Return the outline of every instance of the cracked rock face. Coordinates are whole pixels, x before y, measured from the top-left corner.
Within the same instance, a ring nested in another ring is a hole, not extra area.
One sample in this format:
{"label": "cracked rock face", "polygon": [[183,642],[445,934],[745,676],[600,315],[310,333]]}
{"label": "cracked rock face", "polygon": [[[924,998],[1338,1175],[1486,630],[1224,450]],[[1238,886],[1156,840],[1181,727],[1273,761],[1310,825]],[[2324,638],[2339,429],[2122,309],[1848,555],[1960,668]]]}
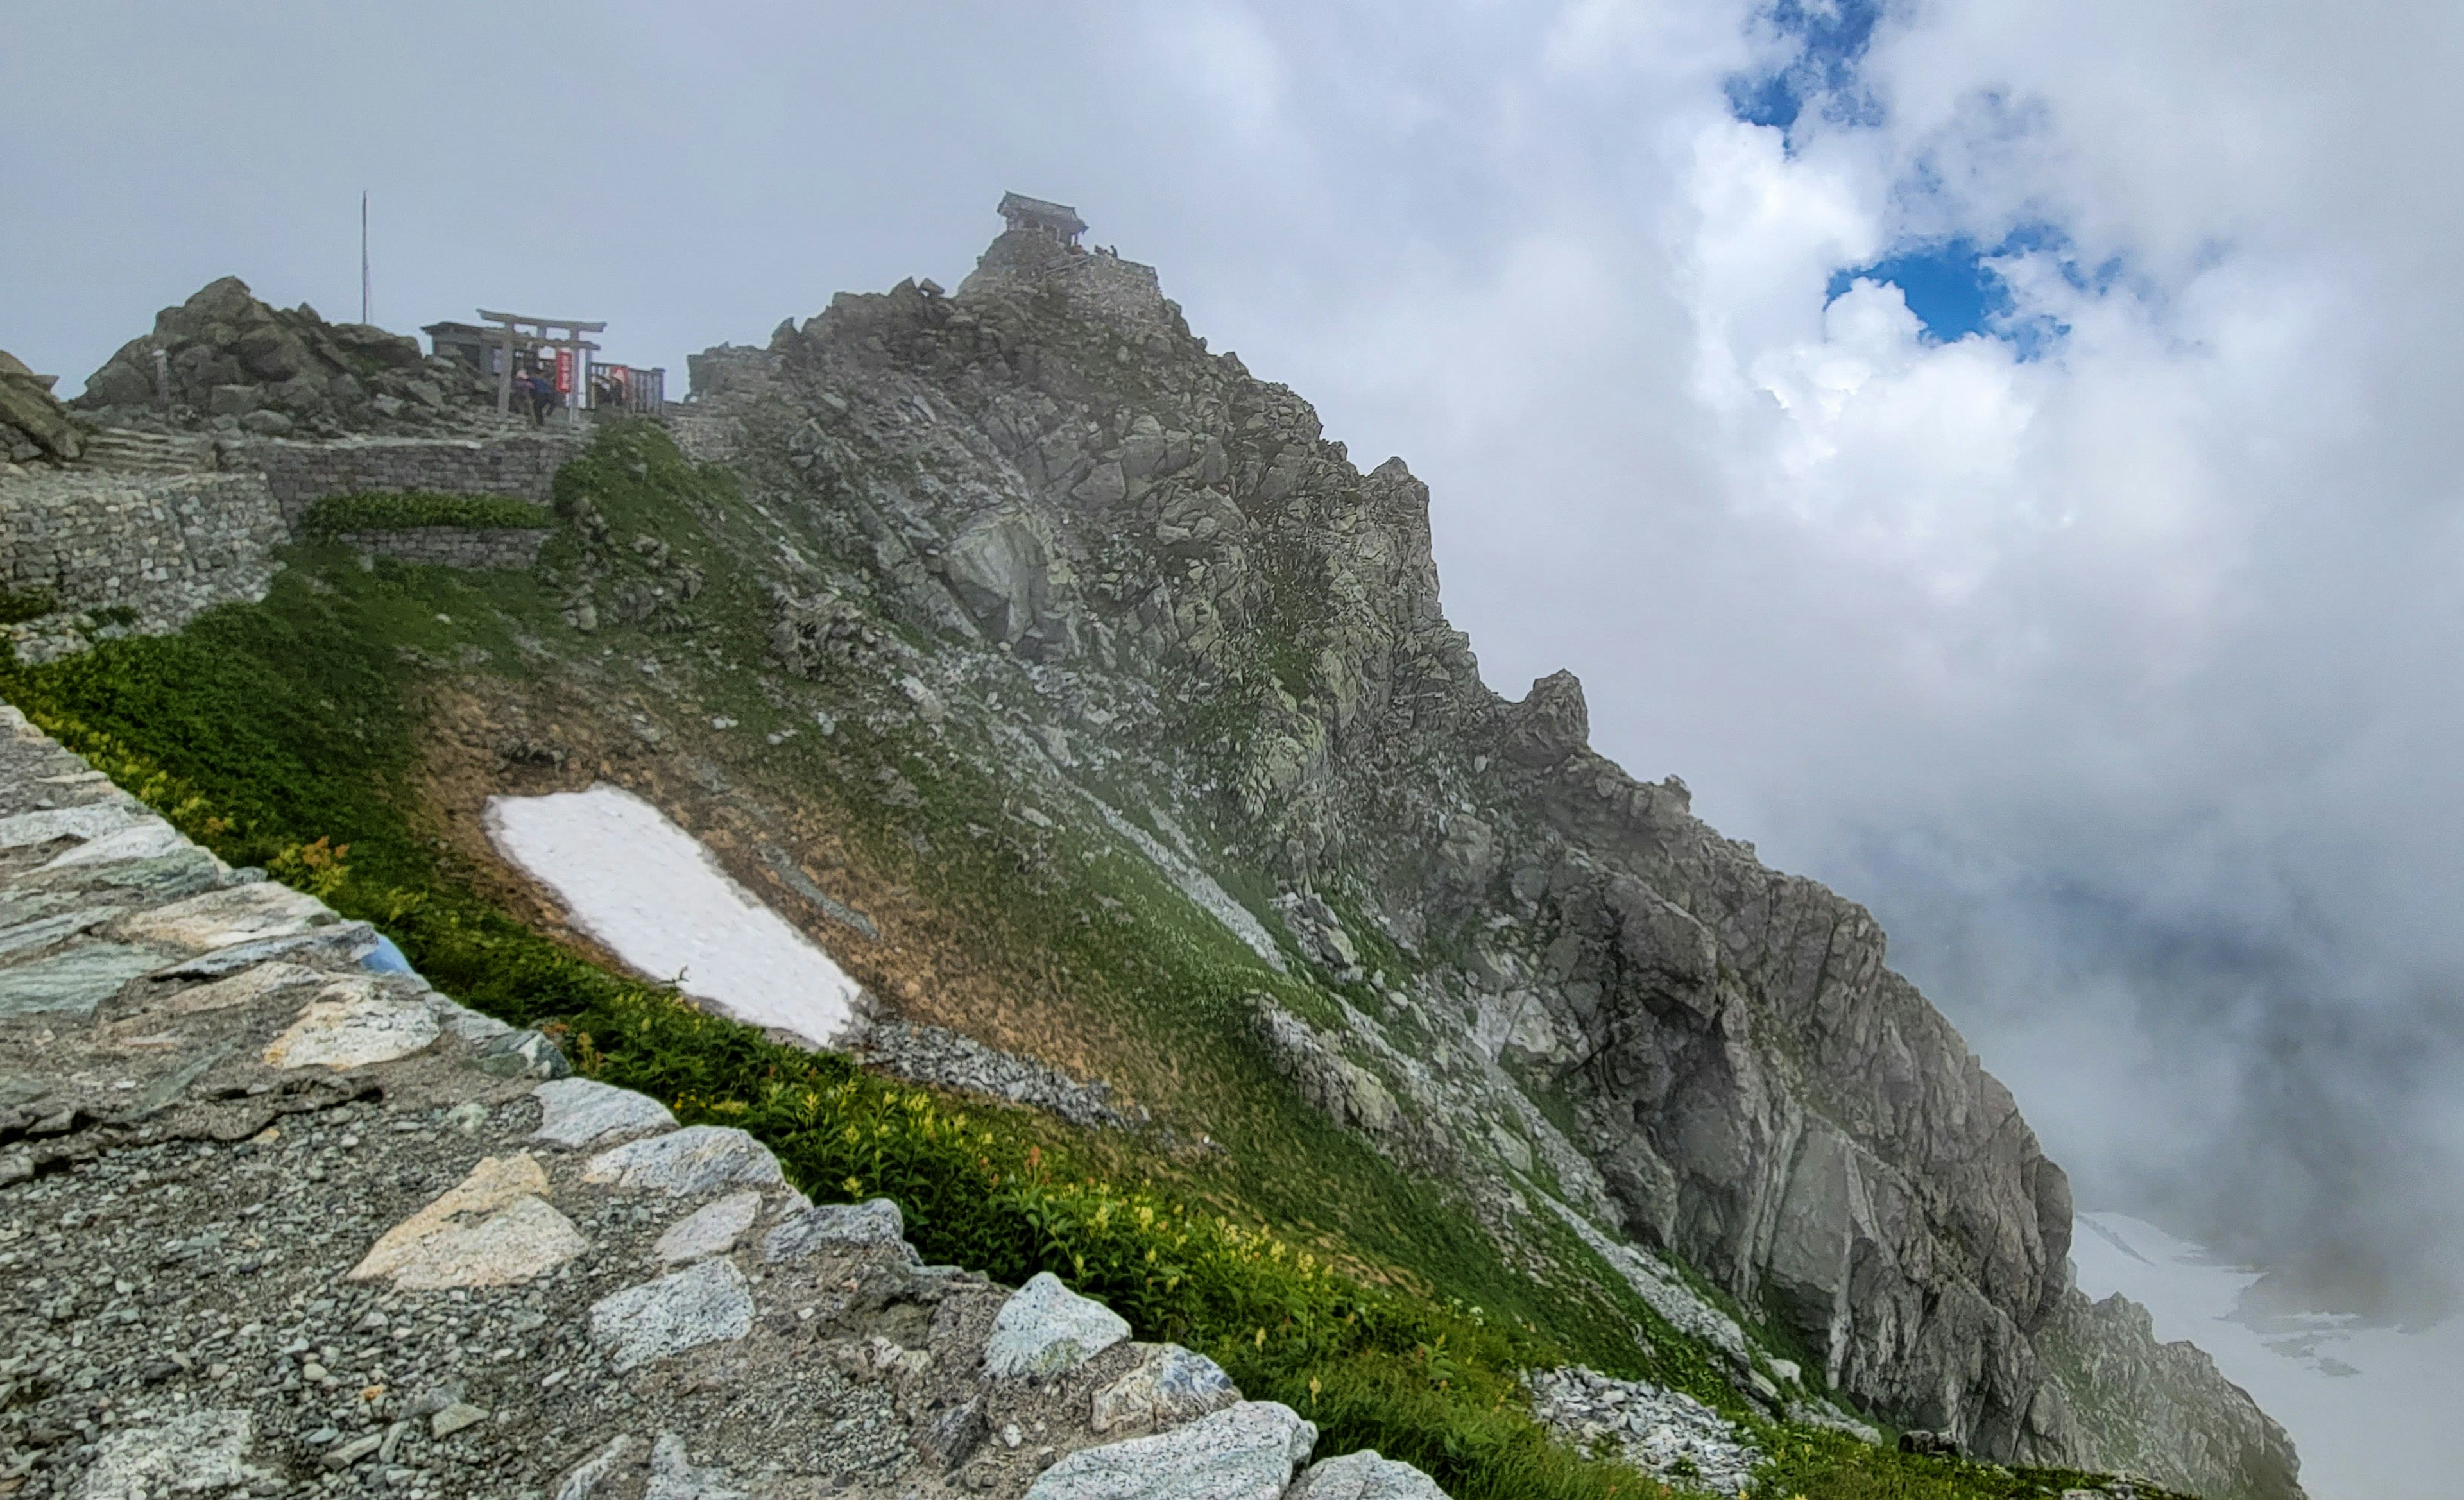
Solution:
{"label": "cracked rock face", "polygon": [[[1067,254],[1005,234],[954,298],[909,284],[784,325],[706,413],[733,424],[743,479],[813,528],[850,573],[833,597],[866,600],[914,646],[870,674],[933,683],[935,714],[896,708],[953,742],[973,725],[1047,805],[1075,808],[1105,789],[1080,828],[1145,860],[1269,963],[1341,991],[1342,1026],[1260,1012],[1259,1034],[1296,1091],[1408,1169],[1441,1175],[1511,1254],[1536,1250],[1518,1224],[1570,1216],[1664,1301],[1701,1301],[1653,1266],[1683,1260],[1745,1306],[1771,1309],[1816,1357],[1815,1381],[1897,1423],[1945,1431],[1981,1456],[2097,1467],[2144,1450],[2104,1418],[2083,1423],[2077,1358],[2049,1357],[2047,1331],[2068,1318],[2069,1187],[2004,1091],[1916,988],[1885,965],[1881,932],[1855,902],[1773,870],[1694,817],[1681,781],[1640,782],[1593,750],[1581,684],[1559,672],[1510,700],[1491,689],[1440,604],[1426,489],[1397,458],[1363,472],[1299,396],[1204,348],[1144,266]],[[2160,1363],[2131,1331],[2099,1320],[2079,1335],[2156,1374],[2137,1388],[2157,1427],[2201,1434],[2154,1471],[2174,1485],[2297,1493],[2291,1447],[2239,1390],[2197,1371]],[[857,639],[852,616],[822,629],[788,602],[776,624],[799,651]],[[1761,1391],[1741,1340],[1730,1375],[1773,1414],[1798,1396]],[[1263,887],[1289,893],[1263,914],[1225,894]],[[1389,950],[1412,960],[1398,979],[1370,957]]]}

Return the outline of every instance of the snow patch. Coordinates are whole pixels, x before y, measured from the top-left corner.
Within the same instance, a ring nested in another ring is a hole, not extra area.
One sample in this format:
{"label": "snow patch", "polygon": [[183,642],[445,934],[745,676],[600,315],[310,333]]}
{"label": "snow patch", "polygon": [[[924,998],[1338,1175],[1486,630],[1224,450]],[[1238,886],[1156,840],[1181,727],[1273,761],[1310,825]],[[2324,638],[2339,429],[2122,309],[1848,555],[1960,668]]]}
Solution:
{"label": "snow patch", "polygon": [[728,876],[706,848],[645,800],[604,783],[583,792],[490,799],[482,821],[498,853],[555,893],[574,923],[638,971],[752,1026],[788,1030],[819,1046],[838,1045],[855,1031],[860,987],[819,946]]}

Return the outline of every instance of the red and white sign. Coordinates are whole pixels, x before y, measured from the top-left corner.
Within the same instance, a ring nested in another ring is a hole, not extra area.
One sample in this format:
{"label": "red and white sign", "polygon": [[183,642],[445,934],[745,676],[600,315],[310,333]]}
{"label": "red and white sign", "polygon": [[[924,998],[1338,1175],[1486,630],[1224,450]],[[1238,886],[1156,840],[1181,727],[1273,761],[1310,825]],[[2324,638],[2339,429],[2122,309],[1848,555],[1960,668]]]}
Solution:
{"label": "red and white sign", "polygon": [[575,388],[575,351],[568,349],[560,349],[557,354],[555,386],[559,393],[570,394]]}

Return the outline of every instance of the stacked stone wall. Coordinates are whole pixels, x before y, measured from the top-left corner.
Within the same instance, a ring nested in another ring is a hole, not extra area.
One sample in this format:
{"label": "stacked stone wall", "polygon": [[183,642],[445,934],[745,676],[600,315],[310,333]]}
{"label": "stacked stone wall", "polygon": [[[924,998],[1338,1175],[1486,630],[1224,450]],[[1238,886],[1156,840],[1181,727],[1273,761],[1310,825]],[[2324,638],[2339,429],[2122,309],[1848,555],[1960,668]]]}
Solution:
{"label": "stacked stone wall", "polygon": [[529,569],[551,533],[544,529],[423,527],[417,528],[340,533],[334,540],[367,554],[381,555],[406,562],[479,569]]}
{"label": "stacked stone wall", "polygon": [[367,438],[320,443],[272,441],[234,447],[224,457],[228,467],[260,473],[287,523],[294,523],[316,499],[343,494],[421,492],[508,496],[544,505],[550,499],[555,471],[587,447],[588,434],[541,431],[484,441]]}
{"label": "stacked stone wall", "polygon": [[16,592],[49,591],[71,610],[131,609],[141,629],[171,630],[218,603],[262,599],[274,573],[272,551],[289,538],[283,517],[261,474],[227,474],[146,477],[51,473],[0,479],[0,584]]}

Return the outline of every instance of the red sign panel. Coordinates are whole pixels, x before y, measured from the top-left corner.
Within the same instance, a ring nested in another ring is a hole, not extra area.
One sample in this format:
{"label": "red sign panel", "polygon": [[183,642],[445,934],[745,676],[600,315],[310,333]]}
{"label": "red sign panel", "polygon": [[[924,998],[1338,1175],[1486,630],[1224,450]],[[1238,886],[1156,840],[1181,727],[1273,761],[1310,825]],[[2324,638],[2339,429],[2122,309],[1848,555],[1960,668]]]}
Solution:
{"label": "red sign panel", "polygon": [[556,375],[555,382],[557,390],[561,393],[571,393],[575,388],[575,351],[568,349],[560,349],[557,354]]}

